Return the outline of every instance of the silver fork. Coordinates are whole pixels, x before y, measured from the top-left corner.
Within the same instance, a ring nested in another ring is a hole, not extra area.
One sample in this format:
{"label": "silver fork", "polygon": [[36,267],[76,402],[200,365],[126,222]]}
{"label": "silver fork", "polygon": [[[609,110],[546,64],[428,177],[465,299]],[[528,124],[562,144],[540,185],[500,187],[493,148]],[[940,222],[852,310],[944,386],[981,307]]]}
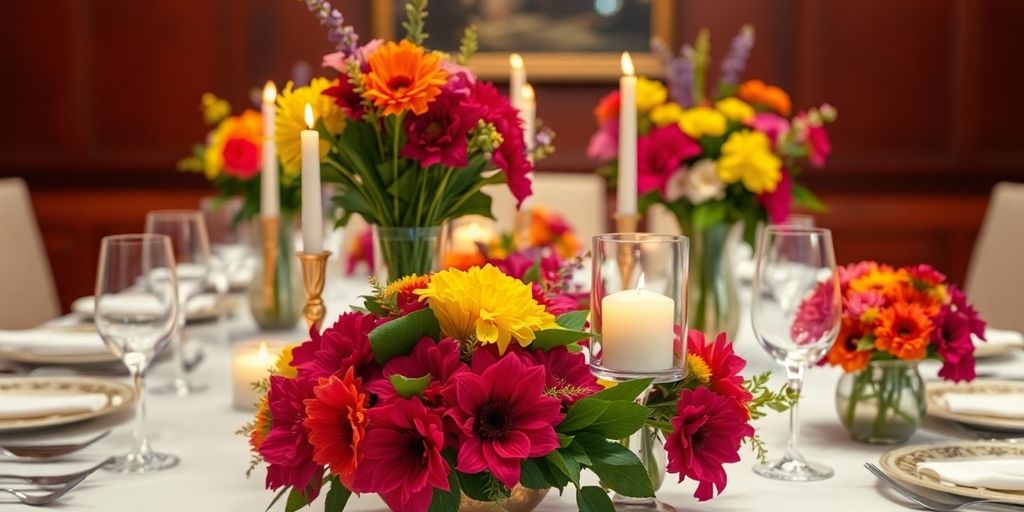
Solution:
{"label": "silver fork", "polygon": [[63,485],[80,477],[89,475],[113,461],[115,457],[111,457],[91,467],[77,472],[60,475],[49,475],[29,476],[9,474],[0,474],[0,482],[8,482],[12,481],[25,482],[35,485],[44,486],[48,486]]}
{"label": "silver fork", "polygon": [[108,435],[111,431],[106,431],[91,439],[80,443],[66,444],[5,445],[0,447],[0,458],[4,458],[10,460],[38,460],[58,457],[79,451],[102,439]]}
{"label": "silver fork", "polygon": [[921,495],[909,489],[888,476],[880,469],[872,463],[865,463],[864,467],[900,495],[910,501],[929,510],[939,512],[955,512],[968,509],[983,504],[997,504],[1005,506],[1012,506],[1017,507],[1018,505],[997,500],[985,499],[970,500],[957,504],[952,504],[932,499]]}
{"label": "silver fork", "polygon": [[4,493],[12,495],[22,503],[32,506],[38,506],[50,504],[63,496],[76,487],[89,476],[93,472],[88,472],[77,477],[67,482],[61,487],[53,490],[45,494],[29,494],[23,490],[6,488],[0,488],[0,493]]}

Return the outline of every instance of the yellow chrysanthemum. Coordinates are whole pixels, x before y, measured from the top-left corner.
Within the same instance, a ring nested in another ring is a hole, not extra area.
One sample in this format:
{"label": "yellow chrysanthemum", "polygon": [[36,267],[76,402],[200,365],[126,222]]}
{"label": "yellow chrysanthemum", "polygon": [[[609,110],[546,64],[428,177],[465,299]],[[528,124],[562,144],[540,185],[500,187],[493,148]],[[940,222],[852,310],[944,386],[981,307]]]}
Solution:
{"label": "yellow chrysanthemum", "polygon": [[668,98],[668,92],[665,86],[660,82],[642,77],[639,77],[637,81],[636,94],[636,101],[638,112],[647,112],[657,106],[665,103]]}
{"label": "yellow chrysanthemum", "polygon": [[729,119],[734,121],[745,122],[751,120],[755,115],[755,109],[744,101],[734,97],[728,97],[715,103],[715,108]]}
{"label": "yellow chrysanthemum", "polygon": [[[337,80],[331,81],[325,78],[319,77],[313,79],[308,86],[294,88],[292,81],[288,83],[277,98],[275,126],[275,138],[278,156],[285,173],[294,176],[299,174],[301,167],[301,131],[307,129],[305,118],[305,104],[310,104],[313,110],[315,122],[322,119],[328,132],[334,135],[340,134],[344,128],[345,120],[344,114],[331,98],[322,94],[324,90],[336,84]],[[320,139],[320,155],[322,160],[327,154],[330,147],[329,140]]]}
{"label": "yellow chrysanthemum", "polygon": [[225,118],[220,123],[209,135],[204,155],[204,170],[207,178],[212,179],[220,175],[224,169],[224,148],[228,140],[234,138],[245,139],[260,147],[262,146],[262,114],[253,110],[246,110],[242,114]]}
{"label": "yellow chrysanthemum", "polygon": [[482,343],[496,343],[502,355],[514,339],[521,346],[528,346],[535,338],[535,331],[558,327],[554,317],[534,300],[530,286],[503,273],[495,267],[489,264],[483,267],[473,267],[467,271],[451,269],[434,274],[428,287],[415,292],[423,300],[427,300],[439,323],[443,334],[461,341],[475,339]]}
{"label": "yellow chrysanthemum", "polygon": [[709,383],[712,376],[710,368],[703,358],[696,354],[687,354],[687,367],[688,375],[695,377],[701,384],[705,384]]}
{"label": "yellow chrysanthemum", "polygon": [[292,366],[291,363],[293,359],[293,351],[297,345],[292,344],[284,348],[280,353],[276,361],[274,369],[274,374],[291,379],[297,377],[297,369]]}
{"label": "yellow chrysanthemum", "polygon": [[758,194],[774,191],[782,177],[781,172],[782,161],[771,150],[770,140],[764,133],[756,131],[739,131],[731,134],[726,142],[722,147],[722,154],[717,168],[719,176],[723,182],[730,184],[741,180],[744,187],[751,192]]}
{"label": "yellow chrysanthemum", "polygon": [[683,107],[677,103],[671,102],[654,107],[651,111],[650,116],[651,120],[656,126],[660,127],[678,123],[684,112]]}
{"label": "yellow chrysanthemum", "polygon": [[684,111],[678,122],[680,129],[689,136],[696,139],[703,136],[718,137],[724,134],[726,130],[727,118],[720,112],[708,107],[696,107]]}

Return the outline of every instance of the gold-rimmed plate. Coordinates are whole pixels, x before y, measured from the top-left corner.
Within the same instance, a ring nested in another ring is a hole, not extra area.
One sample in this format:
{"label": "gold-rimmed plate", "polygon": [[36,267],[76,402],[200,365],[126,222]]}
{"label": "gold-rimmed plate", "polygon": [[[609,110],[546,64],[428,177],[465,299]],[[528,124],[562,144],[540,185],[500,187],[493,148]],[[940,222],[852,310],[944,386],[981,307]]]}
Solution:
{"label": "gold-rimmed plate", "polygon": [[112,414],[128,408],[134,402],[134,392],[130,386],[117,380],[95,377],[73,376],[64,377],[52,376],[50,377],[14,377],[0,378],[0,394],[41,395],[105,394],[108,398],[107,404],[100,410],[53,414],[33,417],[17,418],[0,418],[0,432],[37,429],[79,422]]}
{"label": "gold-rimmed plate", "polygon": [[1010,457],[1024,458],[1024,444],[995,441],[956,442],[906,446],[883,453],[879,461],[881,469],[889,476],[903,483],[964,497],[996,500],[1009,503],[1024,505],[1024,492],[994,490],[984,488],[963,486],[940,481],[934,477],[922,474],[917,469],[917,465],[923,462],[1005,458]]}
{"label": "gold-rimmed plate", "polygon": [[1011,418],[958,413],[949,410],[943,398],[945,394],[952,393],[983,394],[987,395],[1015,393],[1024,394],[1024,381],[990,380],[979,379],[968,383],[928,382],[926,389],[927,415],[983,429],[1011,432],[1024,432],[1024,418]]}

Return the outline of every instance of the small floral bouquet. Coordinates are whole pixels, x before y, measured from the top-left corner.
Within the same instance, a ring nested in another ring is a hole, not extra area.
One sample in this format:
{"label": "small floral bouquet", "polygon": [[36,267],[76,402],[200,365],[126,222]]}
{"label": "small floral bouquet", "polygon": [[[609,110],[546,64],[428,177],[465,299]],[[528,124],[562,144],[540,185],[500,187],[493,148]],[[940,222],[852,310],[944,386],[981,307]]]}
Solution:
{"label": "small floral bouquet", "polygon": [[700,482],[696,496],[706,500],[726,486],[723,464],[738,461],[741,441],[754,435],[750,422],[765,407],[784,408],[791,396],[765,390],[766,375],[746,384],[738,374],[744,365],[723,334],[710,344],[697,332],[688,336],[690,373],[685,381],[657,387],[650,408],[634,401],[651,386],[650,380],[629,381],[604,389],[593,376],[577,344],[588,336],[583,330],[588,313],[556,303],[545,289],[527,284],[489,265],[464,271],[452,269],[425,276],[410,276],[376,289],[359,310],[344,314],[331,326],[283,354],[268,380],[258,384],[266,391],[254,421],[244,429],[255,455],[254,464],[267,463],[266,487],[288,495],[286,509],[290,512],[308,504],[326,486],[326,509],[341,511],[352,493],[377,493],[393,511],[456,511],[464,500],[503,503],[513,494],[574,486],[580,510],[613,511],[611,500],[601,487],[580,484],[581,470],[595,471],[605,487],[625,496],[651,497],[656,487],[638,456],[619,442],[643,428],[654,429],[668,441],[668,470]]}

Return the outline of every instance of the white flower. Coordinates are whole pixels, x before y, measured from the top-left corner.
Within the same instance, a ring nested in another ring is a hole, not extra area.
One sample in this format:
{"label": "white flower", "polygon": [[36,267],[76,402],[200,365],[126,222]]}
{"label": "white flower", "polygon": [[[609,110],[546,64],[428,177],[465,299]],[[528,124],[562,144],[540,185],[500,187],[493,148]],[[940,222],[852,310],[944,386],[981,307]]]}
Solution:
{"label": "white flower", "polygon": [[685,184],[682,194],[694,204],[700,204],[712,199],[723,199],[725,195],[725,185],[718,175],[715,161],[703,158],[692,165],[685,174]]}
{"label": "white flower", "polygon": [[664,196],[667,202],[674,202],[685,196],[687,185],[687,177],[688,173],[686,167],[682,166],[675,171],[666,182],[664,188]]}

